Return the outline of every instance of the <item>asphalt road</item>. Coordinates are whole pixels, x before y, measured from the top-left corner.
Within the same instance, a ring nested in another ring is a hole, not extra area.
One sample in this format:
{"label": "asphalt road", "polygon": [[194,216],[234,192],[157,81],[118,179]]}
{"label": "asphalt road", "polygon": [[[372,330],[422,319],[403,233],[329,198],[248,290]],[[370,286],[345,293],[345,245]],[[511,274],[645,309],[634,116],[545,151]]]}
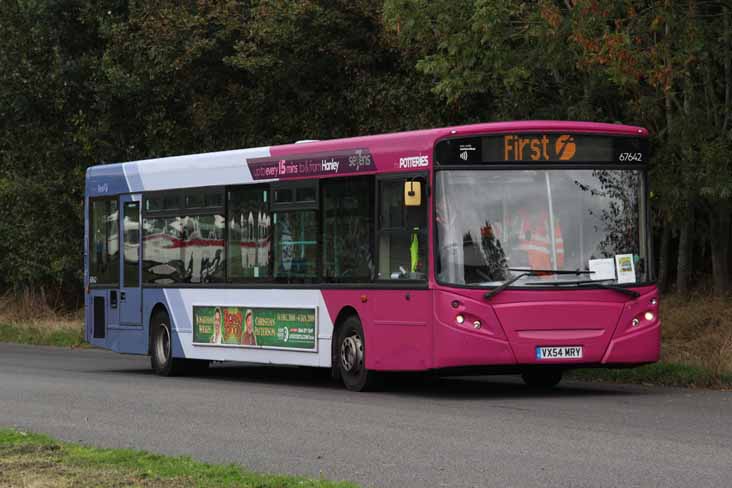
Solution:
{"label": "asphalt road", "polygon": [[532,393],[516,379],[495,377],[434,379],[399,378],[380,393],[350,393],[308,369],[250,367],[214,368],[206,376],[191,378],[160,378],[150,372],[147,358],[119,355],[101,350],[75,350],[0,344],[0,426],[14,426],[103,447],[130,447],[168,454],[186,454],[205,461],[236,462],[252,470],[351,480],[367,486],[389,487],[490,486],[554,487],[581,486],[719,486],[732,487],[732,393],[568,382],[549,394]]}

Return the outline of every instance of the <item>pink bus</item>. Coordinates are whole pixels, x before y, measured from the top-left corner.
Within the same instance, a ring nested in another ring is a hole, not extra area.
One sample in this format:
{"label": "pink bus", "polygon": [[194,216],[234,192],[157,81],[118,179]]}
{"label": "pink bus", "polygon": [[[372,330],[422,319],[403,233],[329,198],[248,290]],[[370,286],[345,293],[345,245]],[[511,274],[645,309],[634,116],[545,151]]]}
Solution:
{"label": "pink bus", "polygon": [[648,133],[644,128],[613,124],[551,121],[522,121],[471,125],[326,141],[304,141],[292,144],[95,166],[87,170],[85,239],[86,337],[91,344],[123,353],[149,355],[154,371],[165,376],[200,370],[216,360],[329,368],[350,390],[368,389],[387,371],[428,371],[437,374],[516,373],[530,386],[556,386],[565,370],[581,367],[627,367],[658,361],[660,349],[660,324],[652,255],[647,183]]}

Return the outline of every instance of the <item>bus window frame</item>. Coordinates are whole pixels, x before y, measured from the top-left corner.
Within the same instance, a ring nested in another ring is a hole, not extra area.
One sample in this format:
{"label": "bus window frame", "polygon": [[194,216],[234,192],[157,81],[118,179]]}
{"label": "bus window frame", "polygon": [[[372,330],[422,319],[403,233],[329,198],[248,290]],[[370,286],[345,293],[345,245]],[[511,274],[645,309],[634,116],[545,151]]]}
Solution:
{"label": "bus window frame", "polygon": [[[320,179],[297,180],[296,181],[272,182],[270,185],[271,201],[270,199],[270,210],[273,214],[278,211],[282,212],[302,210],[311,210],[320,211]],[[315,200],[297,200],[296,193],[299,188],[312,188],[315,193]],[[275,195],[278,190],[292,190],[295,196],[292,201],[277,203]]]}
{"label": "bus window frame", "polygon": [[[350,179],[367,179],[368,183],[369,199],[371,205],[372,223],[369,232],[369,250],[376,266],[376,240],[378,220],[378,202],[376,199],[376,195],[378,183],[374,174],[366,174],[362,175],[358,175],[336,176],[323,179],[327,182],[343,182]],[[319,206],[319,220],[320,230],[318,239],[321,251],[320,256],[320,284],[326,286],[338,285],[347,286],[358,287],[358,285],[372,285],[378,283],[376,270],[367,280],[357,281],[353,281],[329,280],[324,274],[326,265],[325,260],[325,255],[322,251],[325,240],[324,239],[323,229],[325,228],[325,212],[323,208]],[[321,205],[324,202],[323,193],[328,185],[319,184],[319,196]]]}
{"label": "bus window frame", "polygon": [[[323,277],[323,259],[321,251],[318,261],[318,275],[316,281],[303,283],[278,281],[272,277],[230,280],[228,256],[229,236],[229,205],[228,192],[244,188],[268,189],[268,210],[272,215],[276,212],[289,212],[299,210],[315,210],[318,214],[318,247],[322,250],[322,190],[320,180],[329,178],[315,178],[292,181],[276,181],[231,185],[216,185],[208,187],[196,187],[146,191],[142,191],[142,205],[141,218],[143,223],[148,216],[161,217],[178,217],[182,211],[189,215],[207,215],[217,210],[222,210],[225,217],[224,236],[224,246],[227,259],[224,269],[224,281],[217,283],[182,283],[160,284],[151,283],[141,280],[141,287],[152,289],[175,288],[256,289],[282,288],[295,289],[374,289],[419,290],[429,288],[429,268],[424,279],[379,279],[375,274],[369,281],[353,282],[328,282]],[[422,178],[425,182],[423,191],[426,196],[427,240],[429,246],[431,183],[429,171],[399,171],[399,172],[380,174],[370,173],[356,176],[372,177],[371,184],[373,231],[371,242],[375,262],[378,267],[378,248],[377,244],[380,208],[379,201],[380,195],[379,191],[380,181]],[[224,191],[223,207],[185,208],[185,192],[209,191],[213,189]],[[311,187],[316,188],[315,201],[288,202],[278,204],[274,203],[274,191],[279,188],[296,188]],[[175,209],[147,210],[146,200],[171,193],[179,193],[181,206]],[[144,225],[141,239],[142,247],[140,259],[144,262]],[[348,178],[348,175],[340,175],[332,179]],[[270,272],[274,266],[274,255],[270,263]],[[274,242],[274,228],[271,235]],[[425,263],[428,269],[430,263]]]}
{"label": "bus window frame", "polygon": [[[232,280],[230,276],[230,271],[231,261],[229,258],[229,226],[229,212],[231,208],[230,199],[231,192],[243,189],[260,190],[264,190],[268,191],[267,209],[271,216],[273,212],[271,207],[273,198],[272,185],[269,183],[255,183],[253,184],[245,184],[226,186],[224,203],[225,207],[225,224],[224,228],[226,261],[225,268],[225,279],[224,283],[216,283],[215,285],[236,288],[237,285],[258,284],[264,284],[273,283],[272,271],[273,265],[273,258],[271,257],[269,265],[269,276],[260,278],[239,278]],[[270,230],[272,241],[274,237],[274,229],[273,226]],[[214,285],[210,283],[206,285]]]}
{"label": "bus window frame", "polygon": [[[117,282],[113,283],[101,283],[97,282],[93,283],[90,281],[92,276],[91,271],[94,239],[93,238],[93,204],[96,202],[106,201],[115,202],[117,205],[117,211],[120,212],[120,195],[113,195],[115,196],[88,197],[88,205],[87,212],[89,224],[88,229],[88,249],[89,255],[87,272],[89,281],[88,285],[90,289],[119,289],[121,282],[121,264],[120,260],[121,252],[118,250],[117,268],[118,266],[117,278]],[[118,214],[117,228],[118,236],[118,242],[121,242],[122,237],[120,234],[120,219]]]}
{"label": "bus window frame", "polygon": [[[447,136],[434,141],[432,153],[434,162],[432,170],[433,176],[442,171],[463,171],[467,170],[478,171],[523,170],[553,170],[572,169],[595,170],[633,170],[640,171],[644,197],[646,226],[651,226],[649,174],[649,163],[653,156],[649,148],[646,161],[639,163],[616,163],[612,162],[566,161],[529,162],[521,161],[496,163],[492,162],[485,162],[466,164],[448,164],[440,165],[437,159],[437,145],[445,140],[465,138],[463,136]],[[646,246],[649,275],[656,278],[648,281],[614,285],[625,288],[634,288],[655,285],[657,277],[655,273],[652,232],[648,232],[649,236]],[[432,253],[434,278],[436,284],[443,287],[459,289],[478,289],[476,286],[447,283],[438,279],[437,265],[439,261],[437,228],[434,228],[431,243],[433,247]],[[531,286],[511,285],[510,290],[555,291],[566,291],[567,288],[547,286]],[[612,134],[573,132],[578,135],[595,135],[610,138],[629,138],[634,136],[622,134]],[[493,134],[479,134],[474,137],[506,135],[500,132]],[[490,291],[497,286],[487,286],[480,289]],[[557,133],[557,131],[547,131],[546,133]],[[435,217],[431,217],[433,227]]]}
{"label": "bus window frame", "polygon": [[[274,181],[270,183],[270,200],[269,209],[273,219],[271,234],[272,242],[272,251],[269,282],[276,286],[298,284],[307,285],[315,287],[322,283],[322,225],[320,205],[320,187],[319,178],[290,181]],[[316,214],[316,244],[318,252],[318,258],[315,263],[316,269],[314,278],[310,279],[304,277],[301,283],[299,279],[290,282],[290,278],[276,276],[276,259],[278,242],[276,238],[277,234],[277,224],[275,218],[276,213],[294,213],[313,210]],[[297,190],[301,188],[310,188],[314,190],[315,200],[297,200]],[[291,201],[278,203],[276,199],[276,193],[280,190],[290,190],[294,193]]]}
{"label": "bus window frame", "polygon": [[[401,279],[379,278],[378,273],[378,269],[380,262],[379,240],[381,227],[380,219],[381,207],[381,182],[398,180],[405,181],[409,179],[414,179],[423,178],[424,182],[423,191],[426,216],[426,231],[427,235],[425,240],[428,246],[430,245],[429,230],[431,226],[431,221],[430,209],[432,198],[432,193],[430,183],[430,173],[427,171],[401,171],[403,172],[388,173],[380,175],[376,174],[374,193],[375,202],[374,209],[374,231],[373,242],[376,271],[371,283],[379,285],[396,283],[405,284],[427,284],[429,281],[429,250],[425,251],[425,264],[426,269],[423,279]],[[403,228],[405,232],[409,232],[407,228]]]}
{"label": "bus window frame", "polygon": [[[144,243],[146,235],[144,223],[148,215],[164,218],[169,217],[180,217],[182,211],[187,216],[211,215],[220,209],[226,221],[227,206],[225,185],[216,185],[208,187],[200,187],[182,188],[167,190],[158,190],[142,192],[141,203],[141,235],[140,266],[144,266],[145,258],[145,247]],[[186,193],[194,193],[214,190],[224,191],[223,206],[192,208],[186,208]],[[147,211],[147,199],[178,193],[180,206],[176,208]],[[183,285],[193,287],[211,287],[217,285],[228,284],[228,265],[224,265],[224,283],[177,283],[166,285],[158,285],[144,281],[144,269],[141,277],[141,288],[171,288]],[[224,231],[224,251],[226,254],[226,248],[228,236],[228,227],[225,220]]]}

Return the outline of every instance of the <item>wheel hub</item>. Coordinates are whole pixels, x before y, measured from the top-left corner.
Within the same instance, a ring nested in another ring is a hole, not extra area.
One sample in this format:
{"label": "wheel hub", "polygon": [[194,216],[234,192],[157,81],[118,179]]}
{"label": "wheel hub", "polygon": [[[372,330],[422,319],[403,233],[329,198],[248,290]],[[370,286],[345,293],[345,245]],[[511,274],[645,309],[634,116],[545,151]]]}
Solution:
{"label": "wheel hub", "polygon": [[341,361],[344,370],[349,373],[356,373],[361,370],[363,363],[363,344],[361,339],[358,335],[354,334],[344,339],[341,349]]}

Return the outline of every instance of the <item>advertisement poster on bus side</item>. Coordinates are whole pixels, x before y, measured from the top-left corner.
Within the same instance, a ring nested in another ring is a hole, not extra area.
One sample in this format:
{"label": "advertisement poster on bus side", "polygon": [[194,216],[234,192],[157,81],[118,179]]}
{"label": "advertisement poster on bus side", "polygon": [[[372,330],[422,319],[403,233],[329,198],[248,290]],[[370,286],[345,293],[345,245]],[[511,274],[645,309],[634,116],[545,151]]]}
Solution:
{"label": "advertisement poster on bus side", "polygon": [[269,308],[213,306],[193,306],[193,343],[199,345],[219,345],[226,346],[307,350],[316,351],[316,309],[286,308]]}

